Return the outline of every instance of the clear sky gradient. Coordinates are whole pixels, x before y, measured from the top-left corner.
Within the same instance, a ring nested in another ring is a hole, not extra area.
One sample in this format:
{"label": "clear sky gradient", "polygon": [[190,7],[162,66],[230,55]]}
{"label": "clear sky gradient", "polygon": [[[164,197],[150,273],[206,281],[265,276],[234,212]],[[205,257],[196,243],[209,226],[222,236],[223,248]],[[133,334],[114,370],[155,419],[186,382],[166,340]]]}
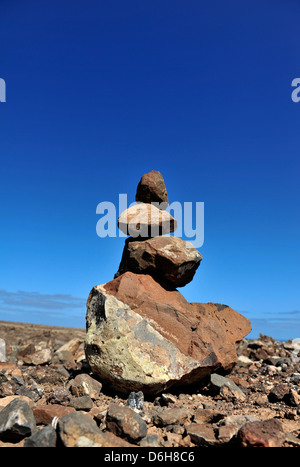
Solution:
{"label": "clear sky gradient", "polygon": [[0,77],[6,81],[7,101],[0,103],[0,192],[1,196],[0,263],[0,319],[57,325],[85,327],[85,302],[92,286],[110,281],[118,268],[125,238],[99,238],[96,234],[96,206],[103,201],[118,203],[119,193],[127,193],[129,203],[134,202],[136,187],[142,175],[152,169],[162,171],[170,201],[205,202],[205,241],[200,250],[203,260],[192,282],[180,290],[189,301],[226,303],[252,320],[252,338],[261,332],[279,339],[300,338],[300,251],[299,188],[300,104],[292,101],[292,80],[300,76],[299,43],[300,4],[295,0],[215,0],[211,1],[191,0],[70,1],[1,0]]}

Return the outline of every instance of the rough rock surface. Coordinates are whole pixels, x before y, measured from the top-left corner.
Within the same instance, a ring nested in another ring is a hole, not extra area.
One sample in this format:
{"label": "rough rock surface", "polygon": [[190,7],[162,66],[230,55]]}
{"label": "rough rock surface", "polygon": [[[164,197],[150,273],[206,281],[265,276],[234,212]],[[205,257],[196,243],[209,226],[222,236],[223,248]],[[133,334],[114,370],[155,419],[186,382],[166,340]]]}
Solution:
{"label": "rough rock surface", "polygon": [[159,236],[143,240],[137,240],[131,237],[126,240],[120,265],[115,278],[128,271],[139,274],[148,274],[164,286],[173,288],[182,287],[191,282],[202,259],[202,256],[192,244],[177,237],[169,236]]}
{"label": "rough rock surface", "polygon": [[36,428],[36,424],[34,416],[32,410],[28,404],[28,403],[21,399],[13,399],[0,413],[0,439],[6,441],[4,440],[10,439],[18,441],[22,439],[26,436],[28,436],[35,432]]}
{"label": "rough rock surface", "polygon": [[70,389],[72,394],[77,397],[89,395],[91,399],[97,399],[100,393],[102,388],[102,384],[91,377],[87,374],[79,374],[75,376],[74,381],[71,381]]}
{"label": "rough rock surface", "polygon": [[147,425],[143,418],[129,407],[121,407],[117,404],[111,404],[108,409],[106,417],[106,424],[109,430],[115,434],[125,438],[130,442],[135,443],[139,441],[147,435]]}
{"label": "rough rock surface", "polygon": [[251,331],[250,321],[225,305],[211,304],[189,303],[178,290],[170,291],[163,288],[150,276],[127,272],[107,284],[93,288],[87,301],[87,321],[86,356],[93,373],[102,379],[106,380],[125,393],[141,390],[146,393],[158,393],[176,384],[187,385],[197,382],[217,369],[229,371],[237,360],[235,344]]}
{"label": "rough rock surface", "polygon": [[57,434],[55,428],[50,424],[37,431],[29,437],[26,438],[24,443],[24,447],[56,447],[57,443]]}
{"label": "rough rock surface", "polygon": [[184,425],[190,418],[190,414],[188,410],[182,409],[167,408],[163,408],[163,410],[155,412],[153,416],[153,423],[157,426],[164,427],[162,426],[179,425]]}
{"label": "rough rock surface", "polygon": [[153,171],[143,175],[138,185],[136,195],[136,201],[146,203],[159,203],[161,209],[166,209],[168,205],[168,197],[166,188],[164,180],[162,174],[158,171],[151,170]]}
{"label": "rough rock surface", "polygon": [[283,429],[280,421],[275,419],[269,419],[269,420],[249,422],[242,426],[238,433],[238,436],[242,447],[281,447],[282,444],[285,438]]}
{"label": "rough rock surface", "polygon": [[121,213],[118,219],[118,227],[124,234],[129,235],[134,238],[145,238],[168,234],[175,231],[177,227],[177,221],[166,211],[161,210],[152,204],[140,203],[130,207]]}
{"label": "rough rock surface", "polygon": [[[300,447],[300,351],[296,341],[280,342],[266,336],[261,336],[257,339],[243,339],[237,346],[238,362],[225,378],[234,382],[245,394],[244,399],[230,399],[220,391],[224,381],[220,381],[219,390],[212,386],[210,377],[204,384],[198,384],[186,390],[171,388],[169,392],[163,393],[155,397],[136,395],[139,402],[139,414],[147,426],[147,434],[133,445],[125,439],[125,434],[121,430],[117,436],[107,424],[107,413],[113,403],[122,408],[128,404],[127,396],[121,395],[101,381],[103,387],[93,400],[93,407],[84,411],[71,407],[71,401],[76,398],[71,389],[77,375],[87,375],[96,381],[84,356],[83,345],[86,330],[19,323],[0,322],[0,337],[6,341],[7,361],[0,364],[0,417],[14,419],[18,411],[15,404],[9,405],[14,400],[25,400],[31,409],[35,419],[36,429],[25,431],[17,437],[10,432],[0,441],[0,447],[65,447],[69,446],[96,447],[134,447],[141,446],[163,448],[168,447],[197,449],[198,446],[228,446],[235,447],[259,445],[265,447],[273,443],[286,447]],[[28,345],[50,349],[52,360],[41,365],[25,363],[20,354]],[[72,359],[57,358],[57,350],[65,344],[71,348]],[[28,391],[32,398],[16,394],[21,388]],[[277,392],[279,397],[272,396],[277,386],[284,386],[284,390]],[[71,346],[74,337],[80,342],[79,346]],[[30,414],[30,426],[35,427]]]}

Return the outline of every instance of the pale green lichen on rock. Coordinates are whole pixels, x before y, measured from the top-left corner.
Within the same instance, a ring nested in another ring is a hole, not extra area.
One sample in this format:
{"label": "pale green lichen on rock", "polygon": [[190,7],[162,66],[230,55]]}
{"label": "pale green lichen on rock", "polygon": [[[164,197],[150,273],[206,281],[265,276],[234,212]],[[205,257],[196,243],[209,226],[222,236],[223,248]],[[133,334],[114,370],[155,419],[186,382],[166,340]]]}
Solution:
{"label": "pale green lichen on rock", "polygon": [[[199,364],[193,359],[181,354],[174,344],[167,340],[158,332],[153,327],[148,321],[132,310],[126,305],[115,298],[110,296],[98,287],[96,292],[104,296],[98,301],[99,309],[97,310],[94,302],[88,311],[87,318],[89,326],[86,338],[86,353],[92,371],[100,377],[107,379],[116,385],[123,386],[126,381],[129,387],[142,388],[149,386],[158,386],[165,387],[169,380],[179,380],[189,366],[192,370]],[[106,318],[99,321],[98,314]],[[104,310],[100,309],[103,305]]]}

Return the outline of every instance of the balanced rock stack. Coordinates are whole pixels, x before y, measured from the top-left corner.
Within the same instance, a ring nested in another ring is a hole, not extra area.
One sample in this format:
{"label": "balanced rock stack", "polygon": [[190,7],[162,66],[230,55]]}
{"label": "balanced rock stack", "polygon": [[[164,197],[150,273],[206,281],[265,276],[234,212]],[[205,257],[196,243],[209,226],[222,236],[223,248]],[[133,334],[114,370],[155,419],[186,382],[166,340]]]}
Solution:
{"label": "balanced rock stack", "polygon": [[182,287],[191,281],[202,259],[202,255],[195,249],[191,243],[174,236],[161,236],[175,231],[177,227],[177,221],[165,210],[168,206],[168,195],[162,175],[157,171],[152,171],[143,176],[137,187],[136,200],[139,204],[129,208],[120,215],[118,222],[119,227],[124,233],[132,235],[126,241],[119,269],[115,276],[115,278],[128,271],[138,274],[149,274],[163,286],[170,288]]}
{"label": "balanced rock stack", "polygon": [[143,176],[137,187],[136,200],[138,204],[129,208],[120,215],[118,222],[119,229],[131,236],[126,239],[123,253],[119,268],[113,280],[103,285],[96,286],[91,290],[87,303],[85,352],[89,364],[94,375],[121,392],[142,391],[147,394],[155,394],[163,391],[172,386],[183,386],[198,382],[213,372],[229,372],[237,362],[236,344],[252,330],[249,320],[225,305],[210,303],[189,303],[177,289],[184,286],[192,280],[203,256],[190,243],[169,234],[176,230],[176,220],[165,210],[168,206],[168,195],[162,175],[155,170]]}

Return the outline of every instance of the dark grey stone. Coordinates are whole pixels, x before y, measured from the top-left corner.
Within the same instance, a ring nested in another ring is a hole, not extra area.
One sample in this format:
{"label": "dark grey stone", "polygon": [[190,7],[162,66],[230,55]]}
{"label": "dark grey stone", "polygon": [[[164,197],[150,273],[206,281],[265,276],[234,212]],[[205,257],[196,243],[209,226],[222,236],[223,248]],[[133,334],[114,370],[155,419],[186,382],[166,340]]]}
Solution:
{"label": "dark grey stone", "polygon": [[27,402],[21,399],[15,399],[0,411],[0,439],[3,441],[13,442],[17,442],[21,440],[26,437],[31,436],[36,430],[36,425],[35,418],[31,409]]}
{"label": "dark grey stone", "polygon": [[76,409],[77,410],[90,410],[93,406],[93,402],[90,396],[89,395],[85,395],[83,396],[75,397],[71,399],[70,404],[70,406]]}
{"label": "dark grey stone", "polygon": [[43,428],[37,431],[31,436],[25,440],[24,445],[24,447],[56,447],[57,437],[56,431],[52,425],[48,425]]}
{"label": "dark grey stone", "polygon": [[210,387],[212,391],[212,392],[219,393],[221,389],[225,386],[229,388],[232,392],[235,392],[239,394],[244,397],[245,397],[245,393],[230,379],[216,373],[212,373],[210,376]]}

